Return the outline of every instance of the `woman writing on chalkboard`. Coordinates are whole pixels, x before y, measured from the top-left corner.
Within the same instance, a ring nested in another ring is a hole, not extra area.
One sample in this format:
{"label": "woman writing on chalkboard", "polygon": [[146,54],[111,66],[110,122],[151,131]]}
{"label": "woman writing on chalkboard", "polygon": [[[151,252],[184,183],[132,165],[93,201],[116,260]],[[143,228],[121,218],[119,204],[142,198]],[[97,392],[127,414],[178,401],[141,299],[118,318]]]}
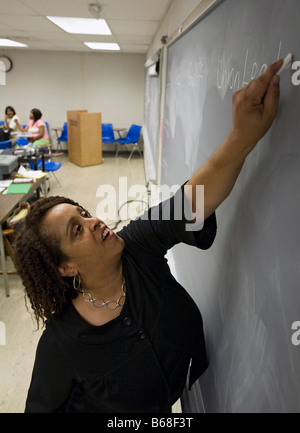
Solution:
{"label": "woman writing on chalkboard", "polygon": [[[26,408],[26,412],[104,412],[108,413],[141,412],[169,412],[173,403],[181,396],[187,377],[190,387],[208,366],[206,355],[201,315],[196,305],[187,293],[172,276],[164,257],[167,250],[180,241],[206,250],[213,243],[216,231],[215,210],[231,191],[248,155],[270,127],[276,115],[279,101],[279,77],[275,75],[283,62],[279,61],[268,68],[263,75],[233,96],[233,126],[227,137],[208,160],[187,183],[195,190],[197,185],[205,185],[204,224],[202,230],[186,231],[186,220],[174,217],[175,206],[185,194],[184,186],[172,198],[149,210],[146,218],[138,218],[116,234],[72,200],[61,197],[41,199],[32,205],[15,246],[15,261],[36,318],[46,322],[46,328],[39,342]],[[192,198],[193,213],[195,212],[196,192]],[[170,217],[166,219],[162,217],[168,207]]]}

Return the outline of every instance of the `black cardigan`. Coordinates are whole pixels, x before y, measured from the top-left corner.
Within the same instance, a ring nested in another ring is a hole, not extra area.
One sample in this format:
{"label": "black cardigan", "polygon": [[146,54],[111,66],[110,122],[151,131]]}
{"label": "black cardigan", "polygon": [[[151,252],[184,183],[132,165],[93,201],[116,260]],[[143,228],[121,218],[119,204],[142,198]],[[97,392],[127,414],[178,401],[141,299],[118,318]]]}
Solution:
{"label": "black cardigan", "polygon": [[[177,220],[173,217],[174,197],[147,211],[146,217],[133,221],[117,234],[124,239],[123,266],[126,283],[126,301],[119,317],[99,327],[89,325],[77,312],[70,302],[61,316],[48,322],[38,345],[32,378],[26,404],[25,412],[140,413],[157,413],[170,412],[172,404],[181,396],[189,372],[189,381],[190,387],[208,366],[206,354],[201,314],[190,296],[171,274],[165,256],[167,250],[177,243],[182,242],[204,249],[210,248],[216,233],[216,221],[215,214],[208,218],[202,230],[195,232],[185,231],[185,220]],[[171,210],[171,218],[162,218],[160,211]],[[182,187],[174,196],[182,194]]]}

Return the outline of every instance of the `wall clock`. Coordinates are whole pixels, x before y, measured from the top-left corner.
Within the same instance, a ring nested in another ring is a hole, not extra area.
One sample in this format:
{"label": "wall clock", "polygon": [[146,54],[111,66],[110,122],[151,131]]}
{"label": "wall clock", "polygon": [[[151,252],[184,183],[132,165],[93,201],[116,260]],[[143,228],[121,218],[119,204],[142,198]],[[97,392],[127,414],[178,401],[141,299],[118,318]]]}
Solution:
{"label": "wall clock", "polygon": [[0,70],[3,72],[9,72],[12,68],[13,64],[11,59],[9,57],[5,56],[0,56]]}

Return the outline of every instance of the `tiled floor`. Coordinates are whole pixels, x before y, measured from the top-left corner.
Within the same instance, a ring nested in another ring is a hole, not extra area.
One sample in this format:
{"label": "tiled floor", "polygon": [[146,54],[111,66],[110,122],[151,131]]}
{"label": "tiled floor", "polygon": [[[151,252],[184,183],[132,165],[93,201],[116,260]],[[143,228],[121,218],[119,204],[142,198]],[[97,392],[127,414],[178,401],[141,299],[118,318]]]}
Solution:
{"label": "tiled floor", "polygon": [[[32,371],[36,346],[42,331],[36,331],[35,322],[25,307],[24,295],[21,282],[17,276],[9,276],[10,298],[5,297],[3,278],[0,275],[0,322],[5,323],[6,333],[5,343],[0,338],[0,390],[0,413],[22,413],[23,411]],[[95,166],[83,167],[70,163],[66,155],[57,158],[63,165],[56,174],[62,186],[57,183],[55,179],[51,177],[51,188],[49,194],[69,197],[78,202],[94,215],[99,213],[101,200],[100,193],[105,192],[106,185],[115,186],[117,191],[119,186],[125,190],[126,186],[131,195],[127,199],[135,199],[147,201],[147,194],[144,194],[145,190],[144,164],[143,159],[135,155],[129,162],[125,153],[118,157],[104,155],[103,164]],[[126,201],[126,193],[114,196],[114,202],[108,202],[106,207],[117,208]],[[140,212],[144,204],[137,203],[128,210],[128,216],[132,216],[135,211]],[[174,408],[174,412],[181,412],[181,407],[179,401]],[[112,220],[103,218],[111,227]],[[12,265],[8,261],[8,266]]]}

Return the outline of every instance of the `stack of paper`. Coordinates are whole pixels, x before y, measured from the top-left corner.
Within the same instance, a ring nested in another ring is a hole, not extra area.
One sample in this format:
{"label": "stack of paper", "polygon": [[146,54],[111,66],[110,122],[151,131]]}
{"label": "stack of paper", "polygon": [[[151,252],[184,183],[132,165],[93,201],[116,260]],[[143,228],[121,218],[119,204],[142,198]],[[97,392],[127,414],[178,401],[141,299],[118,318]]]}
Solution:
{"label": "stack of paper", "polygon": [[46,174],[46,173],[41,170],[27,170],[21,165],[16,175],[16,177],[28,178],[37,179],[41,178],[47,175]]}
{"label": "stack of paper", "polygon": [[4,191],[12,182],[12,180],[0,180],[0,193]]}

